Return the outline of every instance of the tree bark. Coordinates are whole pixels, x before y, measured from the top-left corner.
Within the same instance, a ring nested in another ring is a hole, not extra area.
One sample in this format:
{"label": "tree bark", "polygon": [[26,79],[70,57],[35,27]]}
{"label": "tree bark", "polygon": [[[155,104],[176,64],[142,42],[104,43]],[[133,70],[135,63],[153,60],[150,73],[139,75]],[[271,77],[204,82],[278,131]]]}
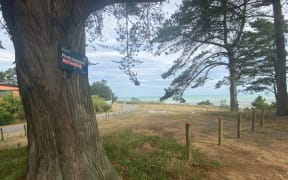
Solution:
{"label": "tree bark", "polygon": [[58,61],[58,46],[61,45],[85,55],[85,19],[78,8],[76,1],[55,1],[43,0],[39,1],[31,0],[22,1],[16,0],[9,0],[1,2],[3,14],[10,32],[15,49],[16,66],[18,82],[27,120],[28,130],[28,166],[26,178],[29,180],[62,179],[120,179],[111,166],[102,146],[100,142],[96,120],[90,96],[88,92],[88,75],[63,71],[59,68]]}
{"label": "tree bark", "polygon": [[281,1],[279,0],[272,0],[274,18],[275,36],[276,52],[275,75],[276,79],[277,93],[276,102],[277,100],[277,114],[280,115],[286,115],[288,114],[287,103],[287,92],[286,71],[286,52],[285,48],[284,29],[284,21],[282,11]]}
{"label": "tree bark", "polygon": [[237,86],[236,69],[236,63],[232,53],[232,50],[228,50],[227,55],[228,53],[229,67],[229,72],[230,90],[230,110],[233,111],[237,111],[238,109],[237,91]]}

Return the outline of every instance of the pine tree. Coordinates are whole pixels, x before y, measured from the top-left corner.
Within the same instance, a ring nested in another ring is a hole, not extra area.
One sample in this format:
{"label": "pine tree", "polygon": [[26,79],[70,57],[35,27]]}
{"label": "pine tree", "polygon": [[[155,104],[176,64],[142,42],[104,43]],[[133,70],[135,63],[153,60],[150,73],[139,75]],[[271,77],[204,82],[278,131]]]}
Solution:
{"label": "pine tree", "polygon": [[176,74],[179,74],[165,91],[165,95],[160,99],[163,100],[172,97],[177,100],[184,101],[182,97],[185,90],[190,87],[195,88],[201,86],[207,81],[209,73],[212,69],[218,66],[223,66],[229,69],[228,82],[230,86],[230,108],[233,111],[238,109],[237,93],[237,75],[238,71],[236,58],[234,53],[241,38],[246,21],[246,16],[248,12],[248,0],[239,1],[221,0],[183,0],[179,10],[168,20],[162,26],[153,42],[159,43],[157,54],[163,53],[170,54],[181,52],[180,57],[174,61],[173,66],[166,72],[162,74],[162,78],[167,78]]}

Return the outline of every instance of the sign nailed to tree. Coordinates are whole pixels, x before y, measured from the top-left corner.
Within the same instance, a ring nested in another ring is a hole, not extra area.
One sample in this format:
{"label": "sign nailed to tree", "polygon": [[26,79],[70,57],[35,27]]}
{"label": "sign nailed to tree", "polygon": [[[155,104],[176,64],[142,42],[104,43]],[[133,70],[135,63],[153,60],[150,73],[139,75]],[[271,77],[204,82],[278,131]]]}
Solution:
{"label": "sign nailed to tree", "polygon": [[58,52],[59,50],[59,64],[61,69],[70,72],[76,72],[84,74],[87,74],[88,72],[88,58],[84,55],[78,53],[67,49],[60,46]]}

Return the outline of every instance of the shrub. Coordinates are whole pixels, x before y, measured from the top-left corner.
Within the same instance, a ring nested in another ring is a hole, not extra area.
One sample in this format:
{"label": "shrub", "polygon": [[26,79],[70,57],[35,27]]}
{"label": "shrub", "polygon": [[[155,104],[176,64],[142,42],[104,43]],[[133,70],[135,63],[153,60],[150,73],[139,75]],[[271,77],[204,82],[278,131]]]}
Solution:
{"label": "shrub", "polygon": [[111,108],[111,106],[106,103],[105,99],[102,98],[96,95],[92,95],[92,99],[93,107],[96,113],[97,112],[106,112],[110,110]]}
{"label": "shrub", "polygon": [[198,105],[214,105],[208,100],[204,101],[201,101],[196,104]]}
{"label": "shrub", "polygon": [[266,101],[265,98],[261,97],[263,96],[258,96],[251,104],[254,108],[259,109],[268,109],[269,108],[269,104],[264,101]]}
{"label": "shrub", "polygon": [[6,125],[10,124],[15,120],[14,116],[7,111],[3,108],[1,106],[0,111],[0,125]]}
{"label": "shrub", "polygon": [[131,104],[137,104],[141,103],[140,99],[136,98],[137,97],[132,97],[130,101]]}
{"label": "shrub", "polygon": [[16,96],[12,96],[14,95],[10,92],[6,92],[8,93],[4,93],[0,98],[0,125],[4,125],[11,124],[12,122],[20,117],[22,117],[19,119],[23,120],[25,117],[21,100],[20,101],[20,97]]}

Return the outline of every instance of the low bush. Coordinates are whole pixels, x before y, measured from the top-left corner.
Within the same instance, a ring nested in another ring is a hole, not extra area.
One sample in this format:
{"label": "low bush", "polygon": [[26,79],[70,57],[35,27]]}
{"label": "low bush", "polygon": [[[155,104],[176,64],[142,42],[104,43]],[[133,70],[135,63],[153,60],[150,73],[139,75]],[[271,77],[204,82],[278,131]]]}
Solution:
{"label": "low bush", "polygon": [[25,120],[25,114],[23,108],[22,103],[19,96],[12,96],[14,95],[10,92],[7,92],[0,96],[0,125],[5,125],[13,123],[16,120]]}
{"label": "low bush", "polygon": [[212,103],[208,100],[205,101],[201,101],[196,104],[199,105],[209,105],[209,106],[214,104]]}
{"label": "low bush", "polygon": [[96,95],[92,95],[91,98],[92,96],[93,109],[94,107],[95,112],[107,112],[111,109],[111,105],[107,104],[105,100],[105,99],[102,98]]}
{"label": "low bush", "polygon": [[269,104],[264,101],[266,101],[265,98],[261,97],[263,96],[259,96],[250,104],[254,107],[252,108],[259,109],[269,109],[270,105]]}

